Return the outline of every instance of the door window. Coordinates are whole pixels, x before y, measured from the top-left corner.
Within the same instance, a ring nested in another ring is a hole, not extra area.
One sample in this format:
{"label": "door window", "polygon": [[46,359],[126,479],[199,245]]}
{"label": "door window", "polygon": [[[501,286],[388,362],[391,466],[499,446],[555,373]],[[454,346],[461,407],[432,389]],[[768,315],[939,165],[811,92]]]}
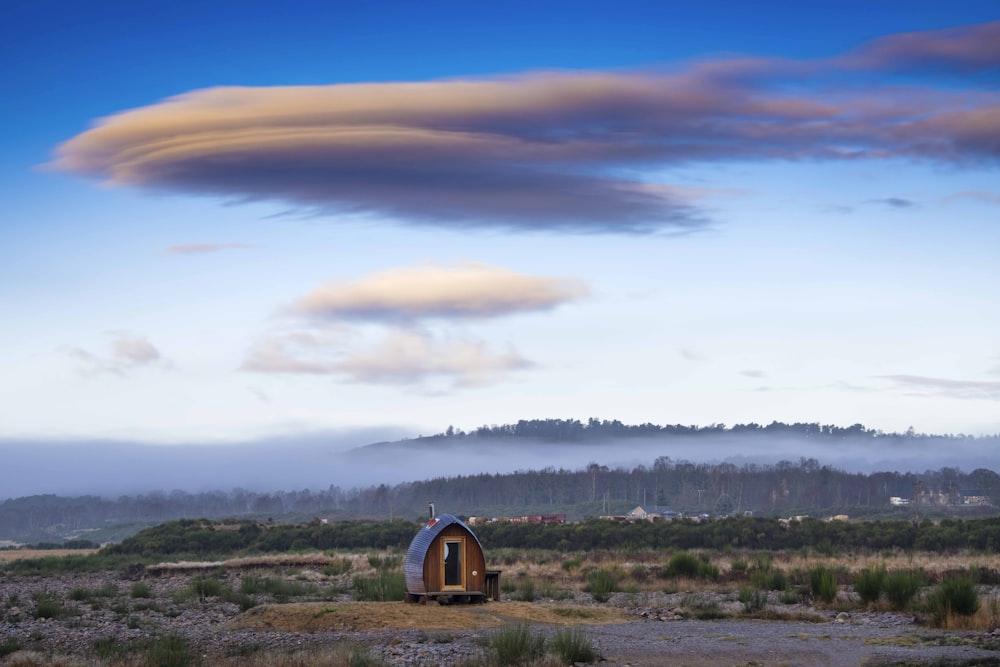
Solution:
{"label": "door window", "polygon": [[444,575],[444,587],[463,587],[462,547],[463,545],[463,540],[444,540],[444,548],[443,563]]}

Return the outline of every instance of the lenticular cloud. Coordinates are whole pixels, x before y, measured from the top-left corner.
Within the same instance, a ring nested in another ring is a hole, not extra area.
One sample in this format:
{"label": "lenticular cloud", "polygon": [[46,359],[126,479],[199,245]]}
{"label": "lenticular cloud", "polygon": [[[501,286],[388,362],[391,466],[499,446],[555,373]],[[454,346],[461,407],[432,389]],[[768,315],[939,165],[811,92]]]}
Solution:
{"label": "lenticular cloud", "polygon": [[[706,224],[706,216],[691,202],[690,193],[663,182],[672,170],[698,162],[725,160],[927,159],[958,164],[1000,158],[1000,95],[967,82],[930,77],[925,85],[914,83],[921,70],[962,75],[1000,66],[995,37],[1000,22],[965,28],[885,37],[843,57],[814,62],[760,59],[735,59],[696,63],[670,72],[536,72],[502,78],[267,88],[225,87],[199,90],[108,117],[59,147],[55,166],[114,184],[252,200],[272,200],[327,214],[389,218],[401,223],[447,226],[636,233],[690,230]],[[905,88],[889,77],[902,68],[912,73]]]}

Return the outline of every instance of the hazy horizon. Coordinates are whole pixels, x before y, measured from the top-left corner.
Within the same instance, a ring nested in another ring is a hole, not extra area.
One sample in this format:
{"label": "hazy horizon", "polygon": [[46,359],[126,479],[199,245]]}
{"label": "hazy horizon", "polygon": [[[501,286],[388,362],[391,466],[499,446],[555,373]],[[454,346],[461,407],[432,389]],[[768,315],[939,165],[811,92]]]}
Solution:
{"label": "hazy horizon", "polygon": [[553,468],[574,471],[595,463],[613,468],[651,467],[659,456],[701,464],[729,463],[774,465],[783,460],[798,464],[801,458],[814,458],[820,464],[852,472],[923,472],[949,466],[969,472],[980,467],[1000,471],[1000,451],[983,452],[983,440],[953,438],[943,450],[941,437],[919,438],[892,443],[882,441],[876,450],[870,441],[856,439],[821,444],[791,435],[737,434],[608,439],[578,442],[555,442],[524,438],[469,438],[450,441],[378,438],[362,442],[355,440],[362,435],[341,433],[238,443],[171,446],[120,442],[47,443],[0,440],[0,456],[6,464],[0,499],[46,494],[113,497],[179,490],[187,492],[228,491],[236,488],[264,492],[325,489],[334,485],[346,490],[386,484],[391,485],[443,477]]}

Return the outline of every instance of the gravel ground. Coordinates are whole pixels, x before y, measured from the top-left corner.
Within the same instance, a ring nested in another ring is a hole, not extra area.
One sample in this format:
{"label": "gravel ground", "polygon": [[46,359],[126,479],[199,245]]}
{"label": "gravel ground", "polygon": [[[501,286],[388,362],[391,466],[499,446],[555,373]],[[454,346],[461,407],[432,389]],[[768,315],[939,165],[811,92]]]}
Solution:
{"label": "gravel ground", "polygon": [[[183,600],[181,594],[191,584],[188,575],[144,579],[151,591],[150,598],[132,598],[130,592],[133,581],[119,579],[117,574],[88,574],[50,577],[6,577],[0,580],[0,646],[15,640],[26,649],[44,653],[82,657],[93,656],[95,641],[109,639],[122,646],[136,646],[153,637],[169,633],[182,635],[203,656],[239,656],[262,650],[292,651],[325,648],[347,641],[368,643],[374,653],[394,666],[437,665],[444,667],[460,665],[479,655],[490,630],[455,630],[444,632],[387,629],[356,632],[298,632],[233,630],[227,624],[241,613],[239,605],[216,598]],[[912,616],[866,611],[840,615],[800,605],[771,605],[791,615],[786,620],[748,620],[736,618],[701,620],[687,618],[680,605],[682,596],[658,594],[617,595],[608,603],[627,609],[632,620],[622,624],[585,626],[607,664],[636,666],[671,665],[809,665],[845,666],[906,664],[917,665],[1000,664],[1000,630],[990,634],[933,631],[915,624]],[[36,618],[39,595],[63,604],[59,618]],[[738,614],[739,602],[718,593],[716,601],[724,612]],[[229,573],[224,585],[238,590],[241,575]],[[336,603],[337,585],[327,582],[324,596]],[[80,591],[103,591],[104,595],[82,596]],[[812,614],[818,622],[794,620]],[[537,626],[540,631],[552,634],[554,627]],[[590,598],[582,593],[576,603],[588,603]],[[266,597],[255,598],[256,603],[274,602]],[[504,602],[490,603],[502,611]],[[536,604],[574,604],[540,601]]]}

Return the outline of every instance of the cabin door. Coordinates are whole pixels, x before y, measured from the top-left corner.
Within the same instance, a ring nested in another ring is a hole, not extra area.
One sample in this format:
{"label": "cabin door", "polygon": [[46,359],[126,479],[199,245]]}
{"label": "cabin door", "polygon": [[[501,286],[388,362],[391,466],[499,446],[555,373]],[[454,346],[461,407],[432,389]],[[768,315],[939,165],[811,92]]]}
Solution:
{"label": "cabin door", "polygon": [[456,538],[444,538],[443,543],[442,573],[443,589],[465,589],[464,574],[464,538],[458,537]]}

